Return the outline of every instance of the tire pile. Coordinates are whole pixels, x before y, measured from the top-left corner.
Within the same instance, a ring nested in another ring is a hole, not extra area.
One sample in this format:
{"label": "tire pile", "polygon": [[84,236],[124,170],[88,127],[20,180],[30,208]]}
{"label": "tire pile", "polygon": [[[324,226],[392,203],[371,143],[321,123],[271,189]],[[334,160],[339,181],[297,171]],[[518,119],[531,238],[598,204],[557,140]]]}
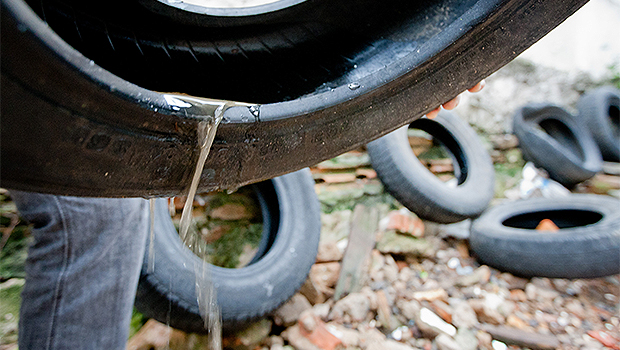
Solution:
{"label": "tire pile", "polygon": [[[443,110],[435,120],[421,119],[368,145],[368,151],[374,168],[388,191],[406,207],[424,219],[440,223],[453,223],[469,218],[474,219],[471,229],[470,246],[482,263],[522,276],[538,276],[568,278],[588,278],[620,274],[620,202],[614,197],[589,194],[573,194],[563,197],[526,199],[503,203],[487,209],[493,197],[494,181],[491,158],[473,130],[452,113]],[[547,104],[529,104],[518,110],[513,120],[513,129],[524,159],[545,170],[550,178],[571,189],[602,171],[604,162],[620,163],[620,91],[606,86],[585,94],[579,102],[579,115],[575,116],[558,106]],[[458,186],[451,186],[441,181],[423,166],[409,146],[407,139],[407,129],[420,129],[431,135],[434,141],[445,147],[454,163]],[[546,229],[538,227],[542,220],[551,220],[555,226]]]}

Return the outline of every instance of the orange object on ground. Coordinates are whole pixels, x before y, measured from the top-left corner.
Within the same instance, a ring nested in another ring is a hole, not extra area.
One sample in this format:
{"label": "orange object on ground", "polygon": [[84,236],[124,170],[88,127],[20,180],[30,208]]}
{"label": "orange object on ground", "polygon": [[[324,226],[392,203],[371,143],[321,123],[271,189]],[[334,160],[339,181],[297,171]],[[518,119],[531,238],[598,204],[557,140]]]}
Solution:
{"label": "orange object on ground", "polygon": [[536,228],[536,230],[541,231],[549,231],[556,232],[560,230],[559,228],[552,220],[548,219],[542,219]]}

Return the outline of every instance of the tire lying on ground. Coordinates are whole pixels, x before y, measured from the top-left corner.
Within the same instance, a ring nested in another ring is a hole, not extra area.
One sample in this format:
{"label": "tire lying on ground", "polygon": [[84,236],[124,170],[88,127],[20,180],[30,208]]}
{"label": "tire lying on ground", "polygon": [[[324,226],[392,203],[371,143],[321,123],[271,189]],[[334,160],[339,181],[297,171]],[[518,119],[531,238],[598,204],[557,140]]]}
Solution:
{"label": "tire lying on ground", "polygon": [[[607,196],[584,194],[576,194],[561,198],[537,198],[505,203],[491,208],[472,223],[469,246],[482,262],[500,270],[523,276],[538,276],[554,278],[585,278],[606,276],[620,273],[620,204],[618,200]],[[534,230],[542,219],[550,219],[561,229],[556,232]]]}
{"label": "tire lying on ground", "polygon": [[589,92],[582,96],[578,104],[579,116],[587,126],[600,149],[604,160],[615,162],[620,162],[620,90],[610,87],[602,87]]}
{"label": "tire lying on ground", "polygon": [[558,106],[547,104],[530,104],[519,109],[516,113],[513,120],[513,131],[519,141],[519,145],[525,160],[531,161],[538,167],[545,169],[551,178],[569,188],[592,177],[602,169],[602,160],[600,152],[586,126],[577,118]]}
{"label": "tire lying on ground", "polygon": [[[406,0],[284,0],[254,8],[236,9],[194,8],[200,2],[140,0],[113,0],[102,2],[72,0],[2,0],[1,101],[2,187],[77,196],[177,196],[187,189],[199,151],[196,145],[197,124],[207,115],[199,106],[205,102],[200,97],[251,103],[226,109],[200,183],[200,192],[231,188],[271,178],[318,163],[373,140],[408,123],[454,97],[503,66],[577,10],[587,0],[465,0],[410,1]],[[157,91],[190,94],[172,96]]]}
{"label": "tire lying on ground", "polygon": [[[424,219],[442,223],[452,223],[479,215],[488,205],[494,194],[494,169],[490,156],[472,128],[453,113],[442,110],[435,119],[418,119],[409,125],[370,143],[367,146],[372,165],[388,192],[407,208]],[[459,184],[455,187],[449,186],[434,175],[417,159],[410,146],[407,134],[407,128],[420,129],[431,135],[434,139],[443,145],[453,161],[454,172]]]}
{"label": "tire lying on ground", "polygon": [[[316,257],[320,233],[320,209],[309,170],[305,169],[300,171],[253,185],[261,207],[263,216],[263,233],[256,257],[246,266],[235,270],[212,266],[211,275],[222,315],[224,329],[234,329],[270,312],[289,299],[303,284]],[[148,272],[148,241],[135,304],[144,315],[188,332],[205,332],[197,303],[194,266],[203,262],[181,242],[170,218],[165,200],[160,200],[156,203],[154,245],[154,271]]]}

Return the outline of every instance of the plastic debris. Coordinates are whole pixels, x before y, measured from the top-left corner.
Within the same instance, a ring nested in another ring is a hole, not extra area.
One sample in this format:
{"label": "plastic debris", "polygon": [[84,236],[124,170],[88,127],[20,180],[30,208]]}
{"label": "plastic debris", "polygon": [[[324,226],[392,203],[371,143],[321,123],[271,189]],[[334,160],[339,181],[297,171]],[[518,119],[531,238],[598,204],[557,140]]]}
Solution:
{"label": "plastic debris", "polygon": [[491,343],[494,350],[507,350],[507,346],[505,343],[495,340],[493,340],[492,343]]}
{"label": "plastic debris", "polygon": [[424,306],[420,311],[420,320],[428,325],[438,329],[443,332],[451,336],[456,336],[456,328],[450,324],[449,324],[443,320],[429,309]]}
{"label": "plastic debris", "polygon": [[537,197],[552,198],[564,197],[569,195],[570,191],[559,183],[553,180],[549,179],[545,171],[535,167],[533,163],[527,162],[522,171],[522,179],[519,183],[518,188],[507,190],[505,194],[508,199],[524,199]]}

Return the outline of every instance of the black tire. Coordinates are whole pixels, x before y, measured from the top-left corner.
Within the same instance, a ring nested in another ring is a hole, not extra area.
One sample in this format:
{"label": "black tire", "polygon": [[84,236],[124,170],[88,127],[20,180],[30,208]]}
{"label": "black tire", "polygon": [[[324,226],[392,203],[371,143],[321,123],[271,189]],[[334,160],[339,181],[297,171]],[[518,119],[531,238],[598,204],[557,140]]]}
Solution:
{"label": "black tire", "polygon": [[[239,269],[212,268],[212,277],[217,294],[218,303],[221,308],[224,329],[235,329],[272,311],[291,297],[303,284],[316,257],[320,233],[320,209],[314,189],[314,183],[308,170],[303,170],[253,185],[263,211],[263,241],[252,263]],[[165,201],[160,199],[156,205],[154,251],[154,272],[148,273],[148,258],[149,250],[147,246],[136,299],[135,307],[146,316],[169,324],[173,327],[190,332],[205,332],[204,323],[200,316],[196,297],[194,264],[202,262],[181,241],[170,219]]]}
{"label": "black tire", "polygon": [[[505,203],[491,208],[472,223],[469,246],[482,262],[500,270],[527,277],[538,276],[554,278],[590,278],[611,275],[620,273],[620,201],[611,197],[605,196],[576,194],[563,198],[538,198]],[[536,231],[535,228],[542,219],[550,219],[561,229],[557,232]]]}
{"label": "black tire", "polygon": [[620,90],[610,87],[603,87],[594,90],[583,95],[578,103],[579,116],[588,127],[602,154],[604,160],[615,162],[620,162]]}
{"label": "black tire", "polygon": [[368,144],[367,146],[372,165],[388,192],[407,208],[424,219],[441,223],[451,223],[477,216],[487,207],[494,194],[494,170],[491,158],[473,129],[453,113],[442,110],[435,119],[419,119],[410,124],[409,128],[421,129],[431,135],[437,141],[444,145],[453,160],[458,186],[454,188],[448,186],[428,170],[416,157],[410,147],[407,137],[407,126]]}
{"label": "black tire", "polygon": [[558,106],[546,104],[530,104],[519,109],[516,113],[513,120],[513,131],[519,141],[519,146],[525,160],[533,162],[536,166],[545,169],[551,178],[569,188],[592,177],[602,169],[602,157],[597,146],[584,123],[579,119]]}
{"label": "black tire", "polygon": [[205,23],[188,23],[172,14],[153,20],[154,14],[136,17],[136,1],[96,3],[72,1],[32,1],[33,6],[49,23],[49,27],[22,0],[3,0],[1,25],[2,105],[2,187],[69,195],[110,196],[177,196],[187,188],[198,153],[195,128],[203,116],[200,110],[168,103],[163,95],[152,90],[190,92],[213,98],[235,99],[263,104],[228,108],[203,173],[200,190],[207,191],[238,186],[270,178],[315,164],[397,129],[447,101],[507,63],[582,6],[586,0],[486,0],[413,2],[404,0],[366,0],[354,3],[346,0],[310,0],[277,12],[245,17],[240,21],[208,17]]}

